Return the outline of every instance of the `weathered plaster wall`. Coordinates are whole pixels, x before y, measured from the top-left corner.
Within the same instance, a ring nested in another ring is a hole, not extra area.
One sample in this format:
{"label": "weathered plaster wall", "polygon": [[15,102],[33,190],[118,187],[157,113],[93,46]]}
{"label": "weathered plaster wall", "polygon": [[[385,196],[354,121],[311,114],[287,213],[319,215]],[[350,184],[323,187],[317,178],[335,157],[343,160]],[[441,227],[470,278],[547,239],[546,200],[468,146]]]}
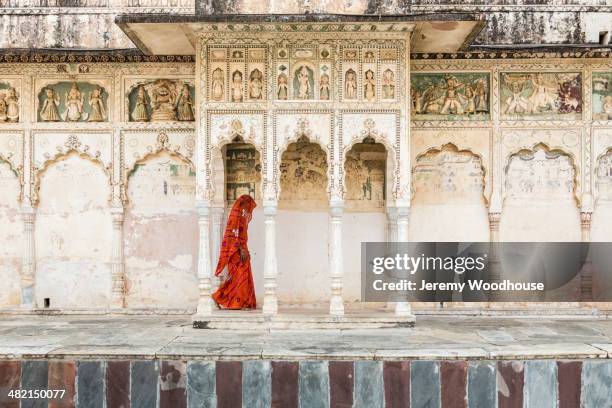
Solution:
{"label": "weathered plaster wall", "polygon": [[112,225],[109,210],[109,199],[111,194],[108,176],[99,165],[79,156],[75,153],[71,153],[64,159],[50,165],[40,176],[40,187],[35,239],[37,251],[36,298],[38,304],[43,306],[45,298],[49,298],[51,308],[66,309],[108,308],[111,291],[110,254],[111,250],[111,233]]}
{"label": "weathered plaster wall", "polygon": [[20,294],[23,245],[23,223],[21,219],[19,198],[21,193],[21,188],[18,176],[8,163],[0,159],[0,222],[1,226],[0,231],[0,282],[2,282],[2,290],[0,290],[0,307],[17,307],[21,301],[21,292]]}
{"label": "weathered plaster wall", "polygon": [[190,163],[162,152],[137,164],[128,181],[128,202],[124,224],[127,306],[133,308],[163,308],[192,309],[197,300],[197,285],[196,274],[198,247],[198,228],[195,204],[195,172]]}

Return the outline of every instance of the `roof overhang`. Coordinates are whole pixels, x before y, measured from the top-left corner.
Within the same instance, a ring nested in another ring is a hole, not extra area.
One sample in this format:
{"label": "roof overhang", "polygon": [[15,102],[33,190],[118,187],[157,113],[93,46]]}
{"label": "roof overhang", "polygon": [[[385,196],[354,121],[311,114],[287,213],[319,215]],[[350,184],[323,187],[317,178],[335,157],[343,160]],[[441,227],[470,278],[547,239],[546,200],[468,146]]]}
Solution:
{"label": "roof overhang", "polygon": [[485,22],[480,16],[472,14],[426,14],[397,16],[309,14],[297,15],[213,15],[132,14],[117,16],[116,23],[142,52],[148,55],[195,55],[196,38],[207,33],[253,33],[262,33],[313,32],[318,30],[322,33],[360,33],[371,35],[385,32],[392,33],[411,33],[411,52],[422,53],[449,53],[466,50],[472,40],[484,26]]}

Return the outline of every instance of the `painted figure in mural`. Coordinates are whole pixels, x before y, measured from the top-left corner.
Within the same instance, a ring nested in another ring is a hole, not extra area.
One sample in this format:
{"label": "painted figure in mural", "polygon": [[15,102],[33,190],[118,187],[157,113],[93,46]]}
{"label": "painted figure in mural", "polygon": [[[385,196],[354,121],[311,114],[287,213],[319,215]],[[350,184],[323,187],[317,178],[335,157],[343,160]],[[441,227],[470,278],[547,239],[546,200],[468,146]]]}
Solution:
{"label": "painted figure in mural", "polygon": [[232,102],[242,102],[243,98],[243,93],[242,74],[239,70],[235,70],[232,77],[231,92],[231,96]]}
{"label": "painted figure in mural", "polygon": [[559,85],[558,94],[560,102],[558,110],[561,113],[566,113],[581,112],[581,102],[580,87],[575,83],[575,79],[566,79],[561,81]]}
{"label": "painted figure in mural", "polygon": [[216,68],[212,74],[212,78],[211,95],[213,100],[218,101],[223,100],[224,96],[224,82],[225,82],[223,70]]}
{"label": "painted figure in mural", "polygon": [[3,122],[7,120],[7,104],[5,99],[5,95],[4,93],[0,93],[0,122]]}
{"label": "painted figure in mural", "polygon": [[178,101],[177,105],[178,121],[194,121],[195,119],[193,103],[191,96],[190,89],[188,84],[183,84]]}
{"label": "painted figure in mural", "polygon": [[261,70],[255,69],[250,73],[249,84],[249,99],[259,100],[263,99],[263,76]]}
{"label": "painted figure in mural", "polygon": [[465,109],[465,113],[469,114],[473,114],[476,113],[475,93],[471,86],[469,85],[468,85],[465,90],[465,97],[467,101],[467,104]]}
{"label": "painted figure in mural", "polygon": [[441,114],[456,114],[460,115],[464,113],[464,109],[459,99],[463,96],[457,92],[458,90],[464,88],[464,84],[458,81],[456,77],[451,75],[445,75],[446,84],[443,88],[445,91],[445,96],[444,101],[442,107],[440,111]]}
{"label": "painted figure in mural", "polygon": [[19,118],[19,106],[18,99],[19,101],[18,95],[15,88],[10,88],[8,94],[6,98],[7,108],[7,118],[9,122],[18,122]]}
{"label": "painted figure in mural", "polygon": [[280,100],[286,100],[288,97],[288,80],[286,75],[281,73],[278,77],[277,82],[277,98]]}
{"label": "painted figure in mural", "polygon": [[330,98],[330,90],[329,88],[330,84],[329,75],[325,73],[321,75],[320,80],[320,99],[323,100],[329,100]]}
{"label": "painted figure in mural", "polygon": [[345,99],[356,99],[357,95],[357,79],[355,71],[349,68],[345,75]]}
{"label": "painted figure in mural", "polygon": [[602,106],[602,110],[604,114],[607,114],[608,120],[612,120],[612,95],[608,95],[604,97]]}
{"label": "painted figure in mural", "polygon": [[76,82],[73,82],[70,91],[66,93],[66,110],[64,114],[64,120],[71,121],[79,121],[83,115],[83,96],[80,90],[79,90]]}
{"label": "painted figure in mural", "polygon": [[60,121],[61,119],[58,109],[59,103],[60,103],[59,98],[56,93],[52,88],[47,88],[45,91],[45,98],[40,112],[40,116],[43,121]]}
{"label": "painted figure in mural", "polygon": [[90,112],[88,121],[99,122],[106,120],[106,114],[102,97],[102,88],[95,88],[91,93],[89,98]]}
{"label": "painted figure in mural", "polygon": [[418,89],[414,88],[411,88],[412,110],[416,113],[421,113],[422,111],[422,97],[421,93]]}
{"label": "painted figure in mural", "polygon": [[487,96],[487,92],[484,79],[479,79],[476,81],[475,94],[475,99],[476,111],[477,113],[488,112]]}
{"label": "painted figure in mural", "polygon": [[302,66],[297,76],[298,84],[298,95],[297,95],[299,99],[306,99],[310,98],[311,94],[310,78],[310,74],[306,66]]}
{"label": "painted figure in mural", "polygon": [[383,99],[395,99],[395,83],[394,74],[392,70],[388,69],[383,72],[382,90],[383,92]]}
{"label": "painted figure in mural", "polygon": [[513,78],[515,77],[504,76],[504,80],[503,82],[512,95],[505,100],[506,108],[504,112],[506,114],[519,114],[529,112],[529,101],[522,95],[526,79],[521,77]]}
{"label": "painted figure in mural", "polygon": [[529,99],[532,113],[539,113],[545,111],[555,111],[555,102],[557,95],[557,87],[552,84],[547,83],[542,73],[537,73],[530,78],[533,89],[533,91]]}
{"label": "painted figure in mural", "polygon": [[242,195],[235,202],[229,215],[221,247],[218,263],[215,272],[215,276],[219,276],[227,266],[227,278],[212,296],[218,307],[229,309],[256,309],[256,300],[248,246],[248,228],[256,203],[250,195]]}
{"label": "painted figure in mural", "polygon": [[167,80],[159,80],[154,83],[152,94],[152,107],[153,111],[151,117],[151,121],[173,121],[177,119],[176,114],[176,105],[177,99],[176,86],[174,82]]}
{"label": "painted figure in mural", "polygon": [[376,96],[376,82],[374,78],[374,72],[371,70],[367,70],[365,74],[364,85],[364,95],[366,100],[371,101],[375,100]]}
{"label": "painted figure in mural", "polygon": [[148,109],[147,96],[144,85],[139,85],[138,87],[135,104],[134,110],[132,112],[132,120],[138,122],[147,122],[149,119]]}

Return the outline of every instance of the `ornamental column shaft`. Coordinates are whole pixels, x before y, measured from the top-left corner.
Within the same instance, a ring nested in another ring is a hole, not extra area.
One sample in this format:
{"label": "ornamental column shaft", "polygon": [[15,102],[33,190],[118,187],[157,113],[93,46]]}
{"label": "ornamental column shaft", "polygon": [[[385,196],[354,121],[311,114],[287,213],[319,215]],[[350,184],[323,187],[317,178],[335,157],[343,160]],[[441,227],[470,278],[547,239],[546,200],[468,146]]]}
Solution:
{"label": "ornamental column shaft", "polygon": [[123,238],[124,213],[123,208],[111,208],[112,226],[113,230],[112,235],[112,252],[111,267],[112,285],[111,308],[116,309],[126,308],[125,299],[125,278]]}
{"label": "ornamental column shaft", "polygon": [[36,208],[28,207],[22,210],[22,216],[24,224],[24,249],[22,261],[21,288],[21,307],[31,309],[36,308],[35,289],[36,258],[35,243],[35,230]]}
{"label": "ornamental column shaft", "polygon": [[197,308],[197,314],[202,315],[211,315],[213,308],[211,296],[212,280],[211,278],[212,274],[211,266],[210,233],[210,219],[211,207],[208,202],[199,202],[197,206],[198,215],[199,235],[198,276],[199,298]]}
{"label": "ornamental column shaft", "polygon": [[[400,206],[396,208],[397,238],[397,242],[408,242],[409,210],[410,210],[408,206]],[[411,307],[410,303],[406,301],[407,302],[397,302],[395,306],[395,314],[399,316],[407,316],[412,315]]]}
{"label": "ornamental column shaft", "polygon": [[344,204],[342,200],[332,200],[330,204],[329,229],[329,265],[331,284],[330,315],[340,316],[344,315],[344,307],[342,295],[343,285],[343,269],[342,226],[342,220]]}
{"label": "ornamental column shaft", "polygon": [[591,240],[590,234],[591,230],[591,222],[592,212],[583,212],[580,213],[581,217],[581,238],[583,245],[583,249],[587,251],[585,262],[580,273],[580,296],[579,300],[582,302],[593,302],[593,272],[590,257],[590,251],[588,245]]}
{"label": "ornamental column shaft", "polygon": [[[497,212],[490,212],[489,215],[490,241],[489,268],[489,279],[490,283],[500,283],[502,279],[500,259],[499,258],[499,243],[500,239],[499,232],[499,228],[501,216],[501,213]],[[489,300],[494,301],[502,300],[498,291],[491,291],[489,294]]]}
{"label": "ornamental column shaft", "polygon": [[264,270],[264,294],[263,313],[267,315],[274,315],[278,313],[277,282],[278,268],[276,246],[276,226],[277,202],[273,201],[268,201],[264,203],[265,227],[265,247]]}
{"label": "ornamental column shaft", "polygon": [[[223,237],[222,223],[224,216],[225,210],[224,206],[214,205],[211,210],[212,223],[211,240],[211,267],[215,267],[217,263],[219,255],[221,245]],[[220,282],[219,278],[212,276],[212,281],[211,282],[212,288],[217,288]]]}

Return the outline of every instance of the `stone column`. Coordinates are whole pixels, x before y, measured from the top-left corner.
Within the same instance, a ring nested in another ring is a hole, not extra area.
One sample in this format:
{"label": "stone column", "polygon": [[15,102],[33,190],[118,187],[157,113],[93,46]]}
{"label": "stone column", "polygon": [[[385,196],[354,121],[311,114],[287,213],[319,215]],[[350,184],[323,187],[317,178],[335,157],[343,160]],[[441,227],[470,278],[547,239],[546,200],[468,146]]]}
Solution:
{"label": "stone column", "polygon": [[[212,217],[211,248],[211,266],[214,268],[217,263],[221,245],[223,237],[223,232],[222,227],[224,216],[225,210],[224,206],[217,206],[212,207],[211,215]],[[212,288],[216,288],[220,285],[220,280],[218,277],[212,276]]]}
{"label": "stone column", "polygon": [[264,294],[263,313],[267,315],[274,315],[278,313],[277,282],[278,269],[276,249],[276,225],[277,205],[277,201],[264,201],[265,227],[265,247],[264,270]]}
{"label": "stone column", "polygon": [[212,314],[213,306],[211,295],[211,279],[212,271],[211,267],[210,232],[210,225],[211,207],[209,202],[198,202],[197,205],[198,214],[199,234],[198,272],[199,301],[197,307],[197,315],[208,315]]}
{"label": "stone column", "polygon": [[593,280],[592,265],[590,259],[590,251],[587,244],[590,243],[591,222],[592,212],[583,212],[580,213],[581,217],[581,238],[585,251],[587,251],[585,263],[580,273],[580,302],[593,302],[593,286],[592,288]]}
{"label": "stone column", "polygon": [[[396,207],[397,227],[397,242],[408,242],[409,238],[408,236],[409,216],[409,212],[410,208],[406,205],[401,205]],[[407,316],[412,315],[411,307],[410,303],[406,301],[407,302],[397,302],[395,306],[395,314],[399,316]]]}
{"label": "stone column", "polygon": [[[489,280],[491,283],[496,282],[501,282],[501,269],[499,257],[499,226],[501,217],[501,213],[497,212],[490,212],[489,215],[490,241],[489,268]],[[498,291],[492,291],[489,295],[489,300],[495,301],[501,299]]]}
{"label": "stone column", "polygon": [[125,278],[124,255],[123,229],[124,219],[124,210],[120,207],[113,207],[111,210],[113,232],[112,241],[112,251],[111,268],[112,282],[111,309],[121,309],[126,307],[125,300]]}
{"label": "stone column", "polygon": [[22,209],[22,216],[24,224],[24,249],[22,261],[21,288],[21,307],[28,309],[36,308],[35,289],[36,258],[35,243],[35,229],[36,209],[32,207],[27,207]]}
{"label": "stone column", "polygon": [[344,204],[343,200],[330,200],[329,235],[329,248],[328,252],[331,283],[330,314],[336,316],[340,316],[344,315],[344,307],[342,295],[343,285],[343,269],[342,226],[342,220]]}
{"label": "stone column", "polygon": [[394,207],[386,207],[387,223],[387,241],[392,242],[397,241],[398,233],[397,235],[398,230],[397,217],[397,209]]}

